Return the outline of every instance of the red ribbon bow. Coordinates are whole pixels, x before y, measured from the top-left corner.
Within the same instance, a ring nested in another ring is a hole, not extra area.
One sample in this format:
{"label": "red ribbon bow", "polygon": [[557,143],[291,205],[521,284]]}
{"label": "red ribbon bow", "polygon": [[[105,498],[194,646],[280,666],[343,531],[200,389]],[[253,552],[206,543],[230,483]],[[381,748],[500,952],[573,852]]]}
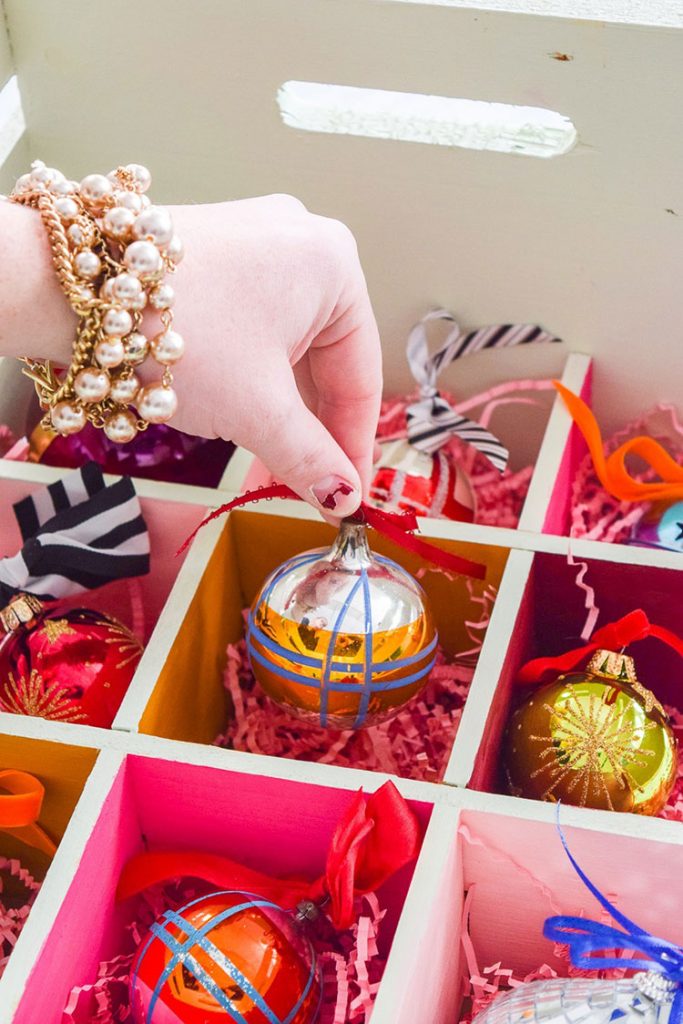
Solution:
{"label": "red ribbon bow", "polygon": [[325,874],[313,882],[298,877],[276,878],[259,872],[219,855],[186,851],[146,853],[134,857],[123,869],[117,891],[117,900],[126,899],[153,885],[181,877],[199,878],[220,889],[238,889],[256,893],[286,908],[294,908],[303,898],[319,903],[329,897],[326,912],[337,930],[349,929],[354,921],[354,902],[357,897],[374,891],[400,869],[415,859],[419,850],[421,833],[417,818],[392,782],[388,782],[366,799],[361,790],[356,794],[336,827],[328,853]]}
{"label": "red ribbon bow", "polygon": [[[450,553],[412,535],[411,531],[418,529],[417,517],[411,512],[392,513],[375,507],[363,501],[356,513],[348,519],[360,523],[366,523],[395,543],[440,567],[458,574],[481,580],[485,579],[487,569],[486,565]],[[262,500],[276,498],[301,500],[299,495],[285,485],[277,484],[250,491],[212,511],[197,527],[185,541],[177,553],[181,554],[188,546],[202,527],[232,509]]]}
{"label": "red ribbon bow", "polygon": [[535,659],[525,664],[518,673],[518,682],[525,685],[539,683],[548,675],[556,676],[573,670],[589,655],[601,648],[612,650],[619,650],[634,642],[652,637],[665,643],[683,657],[683,640],[670,630],[651,623],[643,609],[636,609],[615,622],[610,623],[595,632],[591,643],[571,650],[564,654],[556,657]]}

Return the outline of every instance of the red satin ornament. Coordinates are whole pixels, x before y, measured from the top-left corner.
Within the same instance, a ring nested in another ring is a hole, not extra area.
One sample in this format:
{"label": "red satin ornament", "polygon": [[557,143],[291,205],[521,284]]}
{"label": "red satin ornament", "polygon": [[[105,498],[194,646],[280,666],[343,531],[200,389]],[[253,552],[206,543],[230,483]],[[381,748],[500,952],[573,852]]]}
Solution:
{"label": "red satin ornament", "polygon": [[292,915],[270,901],[241,891],[220,892],[197,898],[175,912],[169,910],[155,922],[147,939],[141,943],[130,973],[131,1011],[135,1024],[202,1024],[239,1021],[245,1024],[271,1024],[275,1021],[291,1024],[313,1024],[318,1014],[321,990],[314,949]]}
{"label": "red satin ornament", "polygon": [[455,463],[450,455],[442,449],[432,454],[419,451],[404,440],[381,442],[382,454],[371,485],[370,498],[374,505],[410,512],[420,516],[470,522],[474,519],[475,498],[467,475]]}
{"label": "red satin ornament", "polygon": [[53,610],[41,612],[30,625],[9,634],[0,644],[0,711],[101,727],[110,727],[141,657],[143,648],[135,636],[124,626],[114,619],[95,611],[83,608],[67,611]]}

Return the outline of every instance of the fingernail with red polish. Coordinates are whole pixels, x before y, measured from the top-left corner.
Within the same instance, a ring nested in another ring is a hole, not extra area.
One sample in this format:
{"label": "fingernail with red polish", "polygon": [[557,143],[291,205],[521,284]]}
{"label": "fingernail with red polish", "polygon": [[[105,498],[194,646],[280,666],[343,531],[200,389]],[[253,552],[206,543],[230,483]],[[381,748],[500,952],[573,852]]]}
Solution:
{"label": "fingernail with red polish", "polygon": [[344,516],[350,514],[358,506],[359,496],[355,487],[337,475],[329,475],[310,488],[312,494],[316,501],[322,509],[334,515]]}

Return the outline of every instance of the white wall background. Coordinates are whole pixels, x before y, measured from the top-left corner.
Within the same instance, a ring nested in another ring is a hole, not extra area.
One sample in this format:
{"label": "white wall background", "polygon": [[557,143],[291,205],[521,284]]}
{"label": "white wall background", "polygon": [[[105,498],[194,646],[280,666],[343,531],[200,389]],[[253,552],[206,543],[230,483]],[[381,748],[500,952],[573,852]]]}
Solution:
{"label": "white wall background", "polygon": [[[385,345],[387,389],[395,392],[410,383],[402,348],[409,325],[436,303],[453,307],[467,326],[505,320],[537,321],[562,336],[572,348],[593,353],[597,361],[597,408],[607,429],[659,398],[678,400],[682,369],[683,258],[683,32],[672,27],[683,20],[680,4],[614,3],[612,22],[486,10],[470,6],[361,0],[119,0],[115,6],[90,0],[3,0],[27,119],[29,150],[74,176],[134,159],[152,167],[159,200],[206,201],[280,191],[296,194],[312,209],[347,221],[357,236]],[[346,84],[547,107],[571,117],[580,139],[570,154],[548,160],[393,141],[301,132],[282,125],[275,100],[278,87],[289,79]],[[561,364],[560,352],[537,350],[485,356],[451,370],[443,383],[464,394],[507,375],[556,373]],[[663,26],[624,24],[618,18],[654,21],[658,12]],[[546,5],[525,0],[525,6],[556,8],[558,0]],[[502,2],[485,6],[519,6],[523,0]]]}

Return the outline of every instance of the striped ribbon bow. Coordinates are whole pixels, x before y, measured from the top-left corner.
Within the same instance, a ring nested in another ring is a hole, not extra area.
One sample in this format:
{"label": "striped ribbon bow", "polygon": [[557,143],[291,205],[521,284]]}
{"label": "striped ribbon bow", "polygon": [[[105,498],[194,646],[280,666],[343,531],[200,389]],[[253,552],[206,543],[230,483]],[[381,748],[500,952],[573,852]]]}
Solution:
{"label": "striped ribbon bow", "polygon": [[91,462],[46,487],[42,487],[13,506],[24,544],[18,554],[0,559],[0,609],[19,593],[27,593],[47,602],[67,597],[100,586],[112,580],[142,575],[149,572],[150,548],[148,531],[132,481],[125,477],[107,487],[101,469],[96,463]]}
{"label": "striped ribbon bow", "polygon": [[[433,453],[454,436],[475,447],[501,472],[505,469],[509,456],[508,450],[498,438],[481,425],[458,413],[439,392],[436,385],[439,373],[448,365],[463,357],[487,349],[501,348],[533,343],[560,342],[559,338],[534,324],[498,325],[488,326],[466,333],[461,330],[452,313],[445,309],[437,309],[427,313],[411,330],[407,344],[407,357],[413,376],[420,387],[421,398],[407,408],[407,432],[409,442],[422,452]],[[433,355],[429,354],[426,325],[433,321],[448,321],[452,325],[442,346]]]}
{"label": "striped ribbon bow", "polygon": [[[588,970],[619,968],[640,969],[657,973],[669,981],[673,990],[673,1000],[668,1024],[683,1024],[683,949],[668,940],[655,937],[619,911],[588,877],[572,855],[559,822],[559,807],[558,803],[557,827],[564,849],[574,870],[590,892],[620,927],[616,928],[606,924],[576,916],[563,915],[547,918],[544,927],[545,938],[568,946],[571,963],[579,969]],[[623,957],[608,954],[628,950],[643,954],[626,962]]]}

